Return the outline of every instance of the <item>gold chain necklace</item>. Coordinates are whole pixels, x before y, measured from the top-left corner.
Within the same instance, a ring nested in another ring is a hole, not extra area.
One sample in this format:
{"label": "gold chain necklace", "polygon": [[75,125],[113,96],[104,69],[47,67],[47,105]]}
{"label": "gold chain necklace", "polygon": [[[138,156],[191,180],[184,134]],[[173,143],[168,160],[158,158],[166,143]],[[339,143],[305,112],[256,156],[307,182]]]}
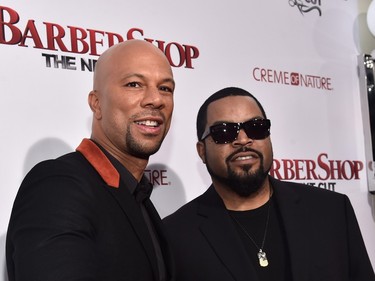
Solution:
{"label": "gold chain necklace", "polygon": [[259,260],[259,263],[261,267],[267,267],[269,263],[265,252],[263,251],[267,233],[269,221],[270,213],[270,207],[271,205],[270,198],[267,203],[268,204],[267,217],[264,233],[261,245],[260,248],[258,245],[247,231],[243,225],[232,215],[229,213],[230,216],[234,221],[240,228],[248,238],[249,238],[259,251],[258,250],[257,256]]}

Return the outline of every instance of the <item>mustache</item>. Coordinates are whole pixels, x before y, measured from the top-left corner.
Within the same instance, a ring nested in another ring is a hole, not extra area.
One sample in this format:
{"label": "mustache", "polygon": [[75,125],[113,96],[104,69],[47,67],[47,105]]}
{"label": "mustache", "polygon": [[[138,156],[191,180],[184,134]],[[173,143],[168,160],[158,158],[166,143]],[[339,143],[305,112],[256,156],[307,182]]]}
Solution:
{"label": "mustache", "polygon": [[258,155],[258,156],[262,161],[263,157],[263,154],[260,152],[250,147],[244,146],[240,148],[239,149],[232,153],[226,158],[226,162],[228,162],[235,157],[238,153],[245,152],[252,152]]}
{"label": "mustache", "polygon": [[135,114],[131,116],[132,119],[136,119],[141,118],[147,116],[158,117],[162,118],[163,121],[165,121],[165,117],[163,113],[158,109],[147,109],[143,111]]}

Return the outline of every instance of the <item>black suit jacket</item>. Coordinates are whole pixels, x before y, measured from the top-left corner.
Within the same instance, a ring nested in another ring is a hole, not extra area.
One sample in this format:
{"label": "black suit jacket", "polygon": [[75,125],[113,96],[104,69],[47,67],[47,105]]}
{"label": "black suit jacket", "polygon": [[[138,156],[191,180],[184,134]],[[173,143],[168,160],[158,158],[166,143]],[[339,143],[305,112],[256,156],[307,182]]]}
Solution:
{"label": "black suit jacket", "polygon": [[[71,153],[54,160],[49,160],[36,165],[25,178],[16,197],[8,229],[6,245],[6,255],[9,281],[16,281],[101,280],[140,280],[144,281],[159,280],[156,257],[151,238],[139,207],[128,189],[120,179],[120,175],[103,153],[92,141],[85,139],[78,148],[78,152]],[[160,217],[149,199],[145,202],[158,234],[165,261],[168,267],[169,281],[173,274],[169,248],[164,237]]]}
{"label": "black suit jacket", "polygon": [[[354,212],[347,196],[326,190],[294,183],[284,182],[271,178],[271,183],[274,189],[274,194],[284,227],[290,254],[291,268],[294,281],[374,281],[375,277],[359,228]],[[167,229],[176,261],[176,278],[180,281],[202,281],[259,280],[252,265],[237,231],[225,208],[226,207],[212,185],[206,192],[164,219]]]}

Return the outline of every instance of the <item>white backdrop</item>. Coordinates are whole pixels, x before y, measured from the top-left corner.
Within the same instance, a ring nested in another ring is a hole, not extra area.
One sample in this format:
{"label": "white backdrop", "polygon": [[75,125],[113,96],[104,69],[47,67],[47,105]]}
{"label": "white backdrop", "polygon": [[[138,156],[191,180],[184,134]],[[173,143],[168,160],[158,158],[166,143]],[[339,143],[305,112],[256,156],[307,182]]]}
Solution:
{"label": "white backdrop", "polygon": [[[87,104],[87,96],[91,88],[92,72],[87,69],[81,71],[82,61],[91,62],[98,58],[93,54],[96,46],[98,55],[109,46],[108,39],[122,37],[126,40],[131,32],[135,38],[151,40],[156,45],[162,41],[174,65],[182,65],[173,68],[177,85],[175,96],[175,109],[172,127],[160,152],[151,159],[147,172],[156,186],[152,198],[163,217],[203,192],[210,183],[206,170],[195,152],[195,119],[198,108],[209,95],[223,87],[234,86],[245,88],[259,98],[272,122],[272,138],[275,156],[275,176],[331,189],[348,195],[355,209],[372,263],[375,268],[375,198],[367,191],[365,147],[363,113],[360,100],[357,55],[371,52],[375,47],[375,40],[365,24],[366,10],[371,0],[313,0],[233,1],[195,0],[184,2],[167,0],[107,1],[70,0],[50,2],[45,0],[23,1],[2,0],[0,4],[0,71],[1,119],[0,174],[2,181],[0,188],[0,280],[7,280],[4,255],[6,230],[14,198],[24,176],[33,165],[42,160],[59,156],[76,148],[82,138],[90,136],[91,113]],[[74,40],[71,31],[77,31],[76,35],[89,34],[87,39]],[[179,49],[188,51],[191,57],[179,55]],[[72,52],[72,42],[77,42],[76,51]]]}

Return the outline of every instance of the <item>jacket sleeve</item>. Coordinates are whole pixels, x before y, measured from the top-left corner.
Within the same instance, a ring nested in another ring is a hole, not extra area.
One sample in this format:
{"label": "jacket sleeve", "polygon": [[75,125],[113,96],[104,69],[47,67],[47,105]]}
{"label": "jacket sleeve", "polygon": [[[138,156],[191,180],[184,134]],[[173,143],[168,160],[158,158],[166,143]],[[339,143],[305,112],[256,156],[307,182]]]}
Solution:
{"label": "jacket sleeve", "polygon": [[22,183],[14,204],[7,234],[7,261],[9,281],[50,280],[95,280],[95,250],[94,245],[95,231],[93,219],[95,211],[88,189],[82,179],[74,176],[75,171],[69,171],[69,167],[63,167],[51,161],[39,164],[31,171]]}
{"label": "jacket sleeve", "polygon": [[357,220],[352,206],[347,196],[345,196],[346,200],[345,204],[346,208],[347,226],[349,249],[349,260],[350,267],[349,269],[350,281],[375,281],[375,277],[374,273],[360,230],[359,225]]}

